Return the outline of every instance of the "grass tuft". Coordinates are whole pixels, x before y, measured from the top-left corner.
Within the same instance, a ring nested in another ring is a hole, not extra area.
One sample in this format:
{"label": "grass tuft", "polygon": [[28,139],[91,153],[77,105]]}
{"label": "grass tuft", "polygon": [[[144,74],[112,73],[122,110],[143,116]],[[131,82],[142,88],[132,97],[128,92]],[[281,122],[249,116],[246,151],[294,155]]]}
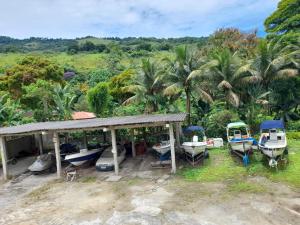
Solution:
{"label": "grass tuft", "polygon": [[82,179],[80,179],[80,182],[85,183],[92,183],[96,182],[97,178],[94,176],[85,176],[87,177],[82,177]]}
{"label": "grass tuft", "polygon": [[242,192],[251,193],[263,193],[267,191],[267,188],[264,186],[259,184],[242,181],[238,182],[235,182],[229,185],[228,186],[228,190],[229,192],[238,193],[244,193]]}

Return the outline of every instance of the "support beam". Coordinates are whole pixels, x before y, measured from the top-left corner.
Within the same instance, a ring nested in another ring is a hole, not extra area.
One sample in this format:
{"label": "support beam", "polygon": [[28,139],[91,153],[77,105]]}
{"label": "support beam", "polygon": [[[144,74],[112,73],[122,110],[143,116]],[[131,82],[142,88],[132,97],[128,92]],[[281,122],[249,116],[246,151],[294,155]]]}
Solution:
{"label": "support beam", "polygon": [[172,122],[169,126],[169,133],[170,139],[171,153],[171,157],[172,169],[171,171],[172,173],[176,173],[176,165],[175,150],[175,145],[174,147],[175,142],[174,137],[174,131]]}
{"label": "support beam", "polygon": [[8,173],[7,158],[6,141],[5,137],[0,137],[0,147],[2,162],[3,172],[3,176],[4,180],[8,180]]}
{"label": "support beam", "polygon": [[134,138],[134,129],[132,129],[131,134],[131,139],[132,147],[131,145],[132,151],[132,156],[133,158],[136,157],[135,141]]}
{"label": "support beam", "polygon": [[40,155],[44,154],[43,153],[43,139],[42,134],[37,134],[38,144]]}
{"label": "support beam", "polygon": [[60,178],[61,178],[61,165],[60,148],[60,144],[59,137],[57,132],[54,132],[53,137],[54,146],[55,150],[56,161],[57,171],[57,177]]}
{"label": "support beam", "polygon": [[118,175],[119,173],[119,166],[117,158],[117,149],[116,134],[116,130],[112,128],[111,131],[112,148],[112,151],[114,159],[114,166],[115,174]]}
{"label": "support beam", "polygon": [[180,146],[180,124],[178,123],[176,123],[176,146],[179,150]]}
{"label": "support beam", "polygon": [[83,131],[83,136],[84,134],[83,139],[83,143],[84,147],[83,148],[87,149],[88,147],[88,142],[86,132],[87,131]]}

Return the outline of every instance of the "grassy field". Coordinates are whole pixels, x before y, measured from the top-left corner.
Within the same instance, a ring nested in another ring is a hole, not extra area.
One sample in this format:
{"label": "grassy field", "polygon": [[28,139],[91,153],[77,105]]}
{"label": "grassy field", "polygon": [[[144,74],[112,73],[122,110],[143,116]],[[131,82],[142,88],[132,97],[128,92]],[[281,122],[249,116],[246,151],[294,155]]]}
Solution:
{"label": "grassy field", "polygon": [[210,150],[210,158],[204,162],[204,164],[195,168],[187,167],[189,168],[183,168],[180,174],[186,179],[190,181],[213,182],[222,181],[231,183],[229,182],[235,181],[233,186],[231,187],[232,191],[237,191],[243,189],[255,190],[257,191],[262,187],[251,186],[251,184],[247,183],[245,178],[257,176],[263,176],[275,182],[283,182],[293,187],[300,188],[300,140],[289,140],[289,149],[288,164],[285,166],[279,166],[278,170],[269,167],[267,163],[262,156],[260,152],[255,152],[250,159],[250,165],[245,168],[242,164],[241,159],[231,155],[228,151],[228,149],[216,149]]}
{"label": "grassy field", "polygon": [[[81,53],[72,55],[65,53],[29,53],[31,54],[40,55],[47,58],[51,59],[59,65],[63,67],[74,68],[77,72],[82,73],[88,73],[96,69],[101,69],[108,68],[112,62],[110,61],[113,56],[111,54],[103,53]],[[4,74],[6,69],[11,67],[15,65],[16,63],[29,54],[19,53],[0,53],[0,74]],[[126,68],[133,68],[138,67],[141,63],[141,57],[131,57],[127,54],[123,54],[120,58],[119,64]],[[151,58],[154,60],[160,61],[165,58],[174,56],[172,52],[164,51],[154,51],[149,53],[149,55],[145,58]]]}

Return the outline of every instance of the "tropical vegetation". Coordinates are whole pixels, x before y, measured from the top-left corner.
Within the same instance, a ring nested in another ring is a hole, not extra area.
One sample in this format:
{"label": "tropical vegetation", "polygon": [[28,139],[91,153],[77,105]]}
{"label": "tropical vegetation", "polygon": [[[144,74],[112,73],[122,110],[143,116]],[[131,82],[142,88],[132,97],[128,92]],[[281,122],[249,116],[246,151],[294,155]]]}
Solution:
{"label": "tropical vegetation", "polygon": [[300,79],[299,75],[300,59],[299,0],[281,0],[278,5],[278,9],[265,20],[266,38],[259,38],[254,31],[246,33],[234,28],[221,28],[208,37],[192,38],[193,37],[164,39],[152,38],[99,38],[89,37],[74,39],[49,39],[33,38],[20,40],[7,37],[0,37],[0,126],[6,126],[35,121],[64,120],[70,119],[73,111],[92,111],[99,117],[130,115],[145,113],[165,113],[186,112],[188,117],[187,124],[200,124],[206,128],[209,136],[222,136],[227,122],[243,120],[249,124],[254,132],[257,131],[259,123],[266,119],[283,119],[296,131],[300,129]]}

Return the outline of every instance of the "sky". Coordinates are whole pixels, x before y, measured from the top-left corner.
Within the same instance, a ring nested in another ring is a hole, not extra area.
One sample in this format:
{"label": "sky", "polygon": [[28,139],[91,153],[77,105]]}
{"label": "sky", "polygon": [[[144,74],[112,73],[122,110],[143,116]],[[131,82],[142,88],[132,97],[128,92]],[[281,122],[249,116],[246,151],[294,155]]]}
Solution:
{"label": "sky", "polygon": [[232,27],[238,28],[246,32],[257,29],[260,36],[264,36],[264,30],[263,23],[266,17],[270,15],[276,8],[279,0],[0,0],[0,36],[9,36],[17,38],[39,37],[58,38],[72,38],[88,36],[105,37],[176,37],[193,36],[197,37],[209,35],[219,28]]}

